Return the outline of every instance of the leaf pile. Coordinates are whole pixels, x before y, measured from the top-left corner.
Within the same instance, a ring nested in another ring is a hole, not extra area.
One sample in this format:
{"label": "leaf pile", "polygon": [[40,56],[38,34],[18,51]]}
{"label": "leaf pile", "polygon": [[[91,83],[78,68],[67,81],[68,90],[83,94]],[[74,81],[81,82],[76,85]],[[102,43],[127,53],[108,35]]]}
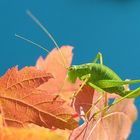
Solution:
{"label": "leaf pile", "polygon": [[[0,118],[0,140],[18,140],[22,139],[29,140],[27,139],[34,140],[68,140],[94,140],[116,140],[122,140],[127,139],[130,133],[132,125],[135,120],[137,116],[137,112],[136,108],[134,104],[134,100],[130,99],[126,99],[119,103],[113,106],[104,112],[99,113],[96,117],[93,117],[95,112],[96,112],[103,108],[105,103],[105,99],[104,98],[99,102],[95,105],[97,100],[100,95],[97,91],[90,87],[86,85],[81,90],[76,98],[71,102],[70,98],[79,88],[82,82],[78,79],[76,83],[72,84],[67,81],[67,69],[63,66],[69,67],[71,64],[73,55],[71,46],[63,46],[60,51],[62,52],[64,59],[57,49],[53,49],[51,53],[44,59],[41,56],[37,61],[36,66],[32,67],[25,67],[19,71],[17,66],[10,69],[0,78],[0,109],[1,113]],[[107,103],[111,99],[118,99],[119,97],[114,94],[113,95],[107,94]],[[85,121],[83,125],[79,126],[77,120],[83,116]],[[84,113],[85,115],[88,111],[87,118],[82,114]],[[79,116],[76,118],[72,117],[74,116]],[[89,110],[92,106],[92,108],[89,112]]]}

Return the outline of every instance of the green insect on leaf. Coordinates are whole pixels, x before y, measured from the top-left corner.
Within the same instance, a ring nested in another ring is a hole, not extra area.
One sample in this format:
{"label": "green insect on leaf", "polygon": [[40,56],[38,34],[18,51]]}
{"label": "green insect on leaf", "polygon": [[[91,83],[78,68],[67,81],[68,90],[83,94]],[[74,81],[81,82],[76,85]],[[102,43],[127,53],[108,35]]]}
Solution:
{"label": "green insect on leaf", "polygon": [[[58,45],[52,36],[48,31],[34,15],[32,15],[32,13],[28,11],[27,13],[37,24],[49,37],[52,41],[54,45],[58,50],[59,51],[62,58],[62,65],[67,69],[68,73],[68,78],[71,83],[75,83],[75,82],[77,78],[84,82],[83,83],[73,97],[74,98],[78,95],[80,91],[85,85],[89,85],[90,86],[102,94],[101,96],[106,96],[105,92],[106,93],[111,93],[109,94],[115,93],[122,97],[119,100],[112,104],[113,105],[117,103],[126,98],[135,98],[139,96],[140,96],[140,88],[134,89],[136,90],[127,91],[124,87],[124,85],[131,84],[135,84],[140,83],[140,80],[136,80],[124,81],[111,69],[105,65],[103,63],[103,58],[101,53],[99,52],[93,61],[94,62],[77,65],[73,65],[69,67],[66,66],[65,58],[63,54],[60,50]],[[18,35],[15,35],[18,37],[22,39],[39,47],[44,50],[48,53],[49,51],[45,48],[38,44],[30,40]],[[101,98],[102,97],[98,98],[101,99]],[[105,107],[108,108],[108,106]]]}

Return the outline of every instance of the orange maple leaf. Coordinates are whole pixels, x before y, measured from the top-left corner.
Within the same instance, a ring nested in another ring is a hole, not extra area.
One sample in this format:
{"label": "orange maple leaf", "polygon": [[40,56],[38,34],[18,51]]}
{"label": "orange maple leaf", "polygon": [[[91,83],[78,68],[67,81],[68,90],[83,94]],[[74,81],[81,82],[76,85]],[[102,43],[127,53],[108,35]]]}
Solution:
{"label": "orange maple leaf", "polygon": [[[64,61],[65,59],[65,64],[68,68],[70,66],[72,61],[73,53],[72,54],[73,47],[69,46],[62,46],[58,51],[56,48],[52,50],[50,54],[44,59],[41,57],[37,60],[36,67],[41,70],[45,70],[46,72],[51,73],[53,74],[55,78],[54,79],[50,79],[49,82],[45,83],[39,87],[39,89],[43,89],[48,91],[50,93],[54,94],[58,94],[62,96],[62,97],[68,101],[69,101],[71,96],[75,93],[74,92],[78,90],[81,83],[80,80],[78,80],[73,84],[69,82],[66,78],[67,78],[67,70],[64,66]],[[64,60],[63,61],[62,54],[64,58]],[[61,50],[62,55],[60,53]]]}
{"label": "orange maple leaf", "polygon": [[64,140],[68,139],[69,133],[65,132],[67,131],[61,130],[57,131],[53,132],[55,131],[50,131],[49,129],[45,128],[37,127],[39,128],[34,127],[36,128],[16,128],[8,127],[6,128],[7,127],[0,129],[0,140]]}
{"label": "orange maple leaf", "polygon": [[36,124],[42,126],[50,128],[55,127],[63,129],[67,128],[68,129],[73,129],[77,127],[77,123],[72,117],[72,108],[66,105],[64,100],[54,94],[53,95],[43,90],[40,90],[36,88],[40,86],[40,85],[46,82],[51,78],[53,78],[53,76],[45,71],[39,70],[33,67],[26,67],[19,71],[17,67],[15,67],[10,70],[2,77],[0,79],[0,100],[2,108],[3,115],[5,121],[8,126],[14,126],[19,127],[23,126],[27,123],[31,122]]}

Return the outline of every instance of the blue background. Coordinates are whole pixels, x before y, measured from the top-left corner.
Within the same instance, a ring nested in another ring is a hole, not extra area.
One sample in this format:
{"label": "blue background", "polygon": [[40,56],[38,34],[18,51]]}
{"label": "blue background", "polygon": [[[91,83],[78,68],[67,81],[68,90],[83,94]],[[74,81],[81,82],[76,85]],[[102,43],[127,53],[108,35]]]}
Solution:
{"label": "blue background", "polygon": [[[16,0],[0,0],[0,75],[4,74],[7,69],[18,64],[21,69],[24,66],[34,65],[38,57],[41,55],[45,56],[46,54],[41,50],[35,47],[18,39],[14,36],[15,32],[21,34],[44,45],[50,50],[54,47],[50,40],[36,24],[26,15],[25,11],[28,9],[41,20],[42,23],[46,25],[49,30],[54,36],[59,45],[67,45],[67,44],[75,46],[74,53],[74,57],[73,64],[85,63],[86,62],[91,62],[99,50],[103,55],[105,64],[115,70],[121,77],[123,79],[129,78],[130,79],[140,79],[140,65],[139,61],[140,45],[140,2],[137,0],[35,0],[26,0],[22,1]],[[132,134],[130,135],[129,140],[138,140],[140,136],[140,116],[133,126]],[[140,109],[140,97],[136,101],[137,108]],[[131,88],[135,88],[138,86],[134,86]]]}

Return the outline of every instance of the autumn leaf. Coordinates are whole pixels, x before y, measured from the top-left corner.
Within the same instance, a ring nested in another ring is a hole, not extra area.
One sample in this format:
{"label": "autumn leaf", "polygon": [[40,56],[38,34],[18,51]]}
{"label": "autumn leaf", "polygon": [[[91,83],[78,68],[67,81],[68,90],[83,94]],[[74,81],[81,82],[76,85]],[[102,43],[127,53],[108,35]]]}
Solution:
{"label": "autumn leaf", "polygon": [[72,54],[73,47],[69,46],[63,46],[59,49],[61,50],[57,50],[56,48],[52,50],[50,54],[44,59],[41,57],[37,60],[36,67],[41,70],[45,70],[46,72],[51,73],[53,74],[55,78],[54,79],[50,79],[49,82],[45,83],[38,88],[42,90],[47,90],[49,93],[56,94],[56,93],[60,95],[65,99],[68,101],[69,101],[75,91],[77,91],[81,83],[78,79],[75,84],[70,83],[67,79],[67,70],[63,63],[68,67],[70,66],[72,61],[73,53]]}
{"label": "autumn leaf", "polygon": [[[102,102],[102,100],[98,103],[95,106],[94,104],[99,96],[99,94],[88,86],[85,86],[81,92],[81,94],[79,93],[74,103],[75,108],[78,112],[80,114],[79,110],[80,106],[82,107],[85,112],[86,113],[91,106],[94,106],[92,110],[88,119],[84,124],[74,130],[71,135],[69,139],[70,140],[92,140],[94,137],[94,140],[123,140],[127,139],[131,131],[131,128],[133,123],[136,119],[137,115],[137,111],[135,106],[134,104],[134,100],[132,99],[126,99],[115,105],[111,107],[104,113],[100,113],[93,120],[93,114],[103,108],[104,99]],[[111,98],[116,99],[119,97],[115,94],[114,94],[110,96],[110,94],[108,94],[108,103]],[[92,101],[91,99],[92,97]]]}
{"label": "autumn leaf", "polygon": [[50,131],[49,129],[43,128],[38,128],[40,127],[36,128],[37,127],[33,128],[18,128],[6,127],[8,128],[4,127],[6,128],[0,129],[0,140],[64,140],[68,139],[69,133],[67,133],[67,132],[63,130],[55,131]]}
{"label": "autumn leaf", "polygon": [[85,85],[80,91],[76,97],[75,100],[74,98],[72,105],[73,103],[74,108],[79,115],[79,117],[81,113],[80,110],[81,112],[80,108],[82,108],[85,114],[88,112],[87,116],[89,119],[90,111],[91,107],[93,107],[92,112],[92,114],[96,112],[97,111],[98,111],[104,107],[104,98],[102,98],[102,100],[95,105],[94,105],[97,101],[99,97],[99,93],[94,89],[91,87],[87,85]]}
{"label": "autumn leaf", "polygon": [[5,121],[8,126],[12,126],[21,127],[25,125],[27,123],[35,123],[35,124],[49,128],[55,127],[63,129],[67,128],[68,129],[73,129],[77,127],[77,123],[72,117],[72,108],[71,108],[65,104],[65,101],[55,94],[51,94],[43,90],[38,90],[37,87],[46,82],[51,78],[53,78],[53,76],[45,71],[39,70],[33,67],[26,67],[19,71],[17,67],[15,67],[10,70],[2,77],[0,79],[0,100]]}
{"label": "autumn leaf", "polygon": [[[44,71],[40,71],[33,67],[26,67],[23,69],[19,71],[17,66],[9,70],[8,70],[6,74],[0,78],[0,90],[1,94],[6,94],[4,93],[11,95],[13,98],[14,94],[16,96],[25,96],[23,95],[27,93],[25,92],[30,92],[34,89],[41,85],[42,84],[46,82],[51,78],[53,78],[52,74],[48,73],[47,73]],[[20,94],[21,93],[23,94]]]}
{"label": "autumn leaf", "polygon": [[4,124],[3,123],[3,118],[1,114],[0,115],[0,130],[2,128]]}
{"label": "autumn leaf", "polygon": [[78,128],[74,130],[70,138],[70,140],[93,140],[93,137],[96,140],[116,140],[116,139],[120,140],[124,140],[128,138],[128,135],[130,132],[131,127],[132,123],[128,117],[124,114],[123,113],[119,113],[115,112],[117,113],[113,113],[107,116],[105,116],[101,118],[97,121],[95,122],[92,118],[92,120],[86,123]]}
{"label": "autumn leaf", "polygon": [[86,113],[91,107],[92,106],[93,98],[95,101],[95,97],[97,93],[96,94],[96,90],[95,90],[91,87],[87,85],[85,85],[81,90],[76,97],[73,102],[74,107],[77,113],[80,115],[80,107],[82,107],[84,112]]}
{"label": "autumn leaf", "polygon": [[18,128],[8,127],[4,127],[4,123],[2,115],[0,115],[0,140],[29,140],[29,139],[32,140],[64,140],[68,139],[70,132],[71,131],[67,130],[58,129],[54,131],[43,127],[39,127],[38,125],[32,124],[31,123],[29,124],[24,128]]}

